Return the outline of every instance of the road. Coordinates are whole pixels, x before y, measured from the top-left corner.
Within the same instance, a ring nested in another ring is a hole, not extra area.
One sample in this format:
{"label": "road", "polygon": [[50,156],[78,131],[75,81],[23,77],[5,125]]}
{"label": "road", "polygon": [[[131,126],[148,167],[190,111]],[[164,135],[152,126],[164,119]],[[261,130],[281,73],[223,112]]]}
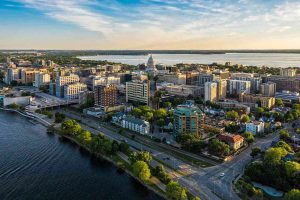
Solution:
{"label": "road", "polygon": [[[227,200],[236,200],[241,199],[237,195],[233,190],[233,182],[237,176],[243,174],[246,166],[251,162],[251,158],[250,154],[253,148],[258,147],[262,149],[262,150],[266,150],[271,144],[273,140],[279,141],[279,136],[278,131],[268,136],[265,138],[257,139],[257,141],[248,148],[240,153],[239,155],[235,156],[233,160],[224,163],[219,165],[204,169],[205,173],[202,171],[189,176],[191,180],[193,187],[207,188],[217,195],[219,198]],[[196,181],[197,185],[194,185]]]}
{"label": "road", "polygon": [[[240,199],[233,190],[233,182],[237,176],[243,174],[245,168],[251,161],[250,153],[252,148],[258,147],[265,151],[269,147],[274,140],[279,141],[279,136],[278,132],[271,134],[264,138],[257,139],[255,143],[228,162],[223,163],[212,167],[204,168],[194,167],[179,159],[174,157],[168,153],[159,151],[148,145],[144,145],[134,140],[130,139],[102,126],[95,120],[87,118],[82,118],[79,114],[75,114],[71,112],[67,112],[63,110],[59,110],[64,112],[68,117],[81,120],[81,124],[83,128],[93,132],[102,131],[109,139],[120,141],[126,141],[131,146],[136,149],[149,151],[155,159],[175,169],[180,170],[186,175],[184,176],[172,170],[168,169],[173,176],[173,178],[186,188],[193,194],[202,198],[200,199],[217,200],[221,199],[230,200],[236,200]],[[161,163],[154,161],[153,165],[158,165]],[[221,177],[219,176],[223,173],[225,174]],[[84,124],[90,125],[88,127]]]}

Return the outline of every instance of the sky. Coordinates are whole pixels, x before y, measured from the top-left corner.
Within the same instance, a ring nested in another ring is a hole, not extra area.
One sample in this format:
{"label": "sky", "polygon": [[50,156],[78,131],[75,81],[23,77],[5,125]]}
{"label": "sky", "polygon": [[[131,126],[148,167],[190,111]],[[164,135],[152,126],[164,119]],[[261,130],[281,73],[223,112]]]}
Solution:
{"label": "sky", "polygon": [[165,49],[197,49],[202,50],[221,49],[300,49],[300,0],[0,0],[0,49],[98,49],[102,50]]}

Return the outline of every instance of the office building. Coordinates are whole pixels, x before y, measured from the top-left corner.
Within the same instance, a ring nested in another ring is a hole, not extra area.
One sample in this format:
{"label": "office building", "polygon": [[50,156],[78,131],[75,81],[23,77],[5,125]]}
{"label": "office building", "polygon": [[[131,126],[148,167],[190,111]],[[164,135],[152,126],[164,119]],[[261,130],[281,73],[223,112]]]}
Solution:
{"label": "office building", "polygon": [[45,85],[49,85],[50,81],[50,75],[46,73],[42,72],[37,72],[39,73],[35,73],[35,80],[33,84],[33,86],[38,88]]}
{"label": "office building", "polygon": [[131,101],[149,105],[150,95],[150,85],[149,81],[142,81],[134,80],[130,82],[126,82],[126,102],[130,102]]}
{"label": "office building", "polygon": [[236,80],[227,80],[227,90],[229,95],[236,95],[234,96],[241,94],[243,92],[248,94],[249,92],[250,94],[251,83],[250,81]]}
{"label": "office building", "polygon": [[200,128],[203,123],[203,114],[199,108],[190,102],[185,103],[185,104],[177,106],[174,111],[174,133],[176,137],[180,134],[187,133],[192,134],[201,135]]}
{"label": "office building", "polygon": [[23,69],[21,72],[21,82],[24,84],[32,84],[35,80],[35,74],[39,72],[35,70],[31,70]]}
{"label": "office building", "polygon": [[109,84],[105,85],[99,85],[94,88],[94,93],[95,105],[100,106],[113,106],[117,105],[117,93],[118,91],[115,85]]}
{"label": "office building", "polygon": [[4,80],[6,84],[11,84],[12,81],[20,81],[21,77],[21,69],[19,68],[8,68],[6,74],[5,80]]}
{"label": "office building", "polygon": [[296,69],[288,68],[280,68],[280,76],[296,76],[297,70]]}
{"label": "office building", "polygon": [[186,85],[197,85],[198,80],[199,72],[185,72],[186,78]]}
{"label": "office building", "polygon": [[66,85],[64,85],[64,99],[70,100],[79,99],[79,93],[83,91],[86,91],[87,89],[87,85],[82,83],[77,82],[77,83],[70,84]]}
{"label": "office building", "polygon": [[78,75],[72,74],[68,76],[60,76],[56,77],[55,84],[56,90],[55,88],[56,96],[59,97],[64,97],[65,92],[64,91],[64,86],[70,84],[76,83],[80,80]]}
{"label": "office building", "polygon": [[215,82],[207,82],[205,83],[204,92],[205,92],[204,99],[206,101],[214,102],[217,101],[217,83]]}
{"label": "office building", "polygon": [[251,87],[250,89],[251,93],[258,93],[256,92],[260,91],[260,86],[262,82],[262,79],[259,77],[254,77],[254,74],[248,73],[234,73],[231,75],[231,79],[236,80],[250,81],[251,83]]}
{"label": "office building", "polygon": [[269,82],[261,84],[260,91],[260,93],[264,96],[270,97],[274,97],[276,92],[276,84],[272,82]]}

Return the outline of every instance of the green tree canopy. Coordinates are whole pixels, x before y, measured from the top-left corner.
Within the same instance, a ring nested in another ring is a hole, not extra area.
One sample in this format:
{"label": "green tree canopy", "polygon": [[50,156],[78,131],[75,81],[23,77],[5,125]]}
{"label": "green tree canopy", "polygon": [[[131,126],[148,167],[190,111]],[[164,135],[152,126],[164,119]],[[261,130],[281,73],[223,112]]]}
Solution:
{"label": "green tree canopy", "polygon": [[299,200],[300,198],[300,190],[298,189],[293,189],[291,190],[287,193],[285,194],[284,199],[285,200]]}
{"label": "green tree canopy", "polygon": [[228,111],[226,114],[226,118],[230,119],[231,120],[235,120],[239,118],[239,115],[236,111],[232,110],[233,111]]}
{"label": "green tree canopy", "polygon": [[242,115],[241,120],[241,122],[245,123],[250,122],[250,117],[247,115]]}
{"label": "green tree canopy", "polygon": [[280,99],[276,98],[275,101],[275,105],[278,106],[283,106],[284,105],[282,99]]}
{"label": "green tree canopy", "polygon": [[290,177],[296,172],[300,172],[300,164],[296,162],[292,161],[289,161],[285,162],[285,168],[288,176]]}
{"label": "green tree canopy", "polygon": [[143,161],[136,161],[132,166],[133,174],[134,174],[138,177],[143,181],[147,181],[151,177],[151,173],[149,167],[147,163]]}
{"label": "green tree canopy", "polygon": [[243,135],[245,139],[248,143],[250,143],[254,142],[254,137],[252,133],[247,131],[246,132],[245,131]]}
{"label": "green tree canopy", "polygon": [[168,198],[168,199],[175,200],[186,200],[187,198],[186,190],[180,186],[177,182],[171,181],[167,184],[166,189],[166,194]]}
{"label": "green tree canopy", "polygon": [[74,120],[70,120],[63,122],[61,126],[61,130],[63,134],[74,136],[78,135],[82,130],[80,125]]}
{"label": "green tree canopy", "polygon": [[168,116],[167,111],[165,109],[161,108],[157,110],[156,109],[155,114],[156,118],[164,118]]}
{"label": "green tree canopy", "polygon": [[152,159],[152,157],[150,153],[146,151],[139,151],[141,152],[136,153],[138,152],[132,152],[129,157],[129,160],[132,162],[130,163],[135,163],[137,161],[143,161],[149,164]]}
{"label": "green tree canopy", "polygon": [[281,147],[285,149],[287,151],[291,153],[293,153],[294,152],[291,146],[284,141],[282,140],[281,140],[275,145],[273,146],[276,147]]}
{"label": "green tree canopy", "polygon": [[225,143],[217,139],[213,139],[209,142],[208,147],[209,151],[218,156],[224,156],[228,155],[230,151],[230,146]]}
{"label": "green tree canopy", "polygon": [[92,139],[92,135],[90,131],[85,130],[81,132],[79,136],[80,140],[85,143],[90,143]]}
{"label": "green tree canopy", "polygon": [[286,156],[288,152],[283,148],[281,147],[277,148],[271,148],[266,151],[264,158],[264,160],[267,164],[272,165],[278,165],[280,162],[282,158]]}

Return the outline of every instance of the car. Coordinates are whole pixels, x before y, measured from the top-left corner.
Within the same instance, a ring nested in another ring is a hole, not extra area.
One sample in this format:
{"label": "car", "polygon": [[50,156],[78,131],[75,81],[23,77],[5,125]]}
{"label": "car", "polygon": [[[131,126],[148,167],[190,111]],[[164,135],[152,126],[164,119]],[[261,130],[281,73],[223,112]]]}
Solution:
{"label": "car", "polygon": [[218,176],[220,177],[224,177],[225,175],[225,173],[222,173]]}

